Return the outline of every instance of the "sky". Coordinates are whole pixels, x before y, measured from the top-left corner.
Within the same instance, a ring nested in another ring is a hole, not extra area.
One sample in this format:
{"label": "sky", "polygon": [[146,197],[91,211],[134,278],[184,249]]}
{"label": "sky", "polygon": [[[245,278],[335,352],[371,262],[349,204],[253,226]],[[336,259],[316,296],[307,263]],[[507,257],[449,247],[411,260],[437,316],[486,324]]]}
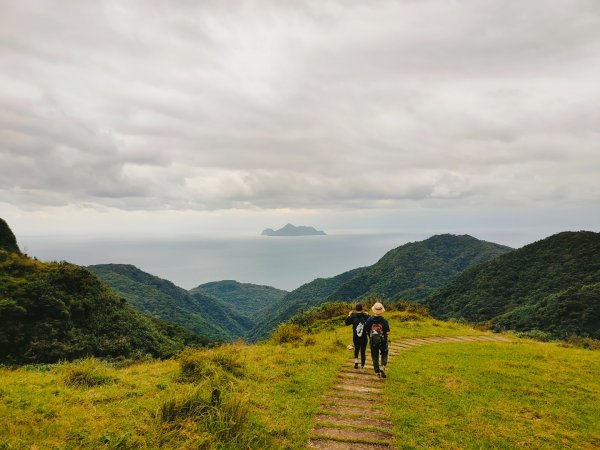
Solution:
{"label": "sky", "polygon": [[542,0],[268,1],[122,1],[0,0],[0,214],[19,235],[168,235],[180,233],[259,233],[264,227],[278,228],[289,222],[342,233],[419,230],[471,231],[481,229],[544,235],[567,229],[600,229],[600,3],[596,0]]}

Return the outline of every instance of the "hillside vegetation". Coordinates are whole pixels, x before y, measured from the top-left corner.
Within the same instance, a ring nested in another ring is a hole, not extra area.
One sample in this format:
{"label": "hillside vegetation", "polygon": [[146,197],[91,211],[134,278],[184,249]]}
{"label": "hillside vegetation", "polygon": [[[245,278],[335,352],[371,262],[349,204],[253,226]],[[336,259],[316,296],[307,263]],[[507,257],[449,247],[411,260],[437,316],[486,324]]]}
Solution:
{"label": "hillside vegetation", "polygon": [[[212,349],[189,350],[172,360],[143,362],[121,368],[92,359],[56,365],[23,367],[15,370],[0,369],[0,448],[38,448],[257,449],[304,449],[312,426],[324,395],[335,383],[336,373],[350,356],[345,346],[351,341],[351,328],[342,326],[349,305],[337,304],[314,310],[295,322],[281,325],[270,340],[256,345],[230,344]],[[393,432],[399,448],[513,448],[528,445],[538,448],[592,448],[600,442],[600,420],[596,402],[600,392],[600,353],[518,339],[515,344],[480,343],[435,345],[407,351],[391,360],[383,402],[394,422]],[[395,340],[405,337],[479,335],[486,333],[452,322],[438,322],[414,309],[387,313]]]}
{"label": "hillside vegetation", "polygon": [[432,314],[441,318],[462,318],[475,322],[490,321],[496,329],[531,330],[541,330],[553,337],[566,338],[573,334],[600,339],[600,233],[582,231],[560,233],[521,248],[480,266],[466,271],[425,301]]}
{"label": "hillside vegetation", "polygon": [[240,314],[251,319],[254,324],[258,323],[267,312],[285,296],[289,292],[269,286],[246,283],[242,283],[232,280],[222,280],[203,284],[189,291],[192,295],[199,293],[220,299]]}
{"label": "hillside vegetation", "polygon": [[411,301],[417,301],[425,298],[458,274],[466,269],[480,264],[512,250],[508,247],[480,240],[467,235],[444,234],[434,236],[423,241],[408,243],[386,253],[378,262],[371,266],[355,269],[330,278],[320,278],[304,285],[286,295],[276,308],[265,324],[252,330],[249,335],[254,339],[264,338],[277,324],[310,307],[333,301],[350,301],[377,297],[386,300],[405,299]]}
{"label": "hillside vegetation", "polygon": [[27,362],[51,362],[91,355],[115,357],[141,357],[148,354],[157,357],[168,357],[179,351],[188,343],[203,344],[205,340],[173,325],[145,316],[131,308],[126,301],[108,288],[94,275],[84,268],[66,263],[43,263],[20,254],[0,250],[0,361],[20,363]]}
{"label": "hillside vegetation", "polygon": [[121,264],[101,264],[87,267],[95,273],[108,285],[120,294],[137,309],[181,326],[196,333],[204,335],[214,340],[228,341],[243,335],[252,325],[248,319],[234,311],[227,305],[218,299],[199,293],[194,295],[168,281],[147,273],[131,265]]}
{"label": "hillside vegetation", "polygon": [[137,309],[181,326],[191,331],[208,337],[214,340],[229,341],[246,336],[247,332],[255,326],[260,317],[260,311],[281,299],[286,292],[270,287],[226,281],[208,283],[188,291],[168,281],[147,273],[134,266],[125,264],[101,264],[88,267],[108,285],[118,292]]}

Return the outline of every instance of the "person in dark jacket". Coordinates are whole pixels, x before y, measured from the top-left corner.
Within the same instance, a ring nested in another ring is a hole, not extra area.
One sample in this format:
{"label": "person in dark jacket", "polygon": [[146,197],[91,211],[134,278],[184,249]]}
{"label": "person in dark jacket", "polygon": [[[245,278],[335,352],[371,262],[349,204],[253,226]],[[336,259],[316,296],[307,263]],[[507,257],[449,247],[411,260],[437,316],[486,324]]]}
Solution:
{"label": "person in dark jacket", "polygon": [[352,325],[353,329],[354,359],[355,361],[354,368],[358,370],[358,357],[359,351],[361,356],[361,370],[364,370],[366,359],[367,334],[365,328],[365,324],[370,316],[364,312],[361,304],[357,304],[355,307],[355,311],[350,311],[348,316],[345,321],[345,325]]}
{"label": "person in dark jacket", "polygon": [[[377,302],[371,308],[375,316],[370,316],[365,324],[365,328],[369,337],[370,343],[370,347],[374,370],[377,375],[382,378],[386,378],[385,370],[388,358],[388,336],[390,332],[389,322],[382,316],[385,309],[381,303]],[[381,355],[381,365],[379,361]]]}

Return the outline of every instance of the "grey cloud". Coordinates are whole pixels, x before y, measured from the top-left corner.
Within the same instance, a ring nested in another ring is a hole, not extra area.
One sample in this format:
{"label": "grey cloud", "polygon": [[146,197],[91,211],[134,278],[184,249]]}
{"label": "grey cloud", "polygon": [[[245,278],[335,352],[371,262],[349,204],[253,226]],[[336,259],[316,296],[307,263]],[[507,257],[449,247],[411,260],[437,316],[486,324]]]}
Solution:
{"label": "grey cloud", "polygon": [[288,2],[260,1],[225,4],[221,2],[22,2],[0,5],[0,80],[5,88],[0,94],[0,201],[16,205],[46,205],[89,204],[123,209],[334,208],[393,207],[409,200],[426,206],[450,201],[457,205],[546,199],[558,204],[579,198],[600,199],[593,168],[600,164],[597,142],[600,64],[600,8],[595,1],[506,1]]}

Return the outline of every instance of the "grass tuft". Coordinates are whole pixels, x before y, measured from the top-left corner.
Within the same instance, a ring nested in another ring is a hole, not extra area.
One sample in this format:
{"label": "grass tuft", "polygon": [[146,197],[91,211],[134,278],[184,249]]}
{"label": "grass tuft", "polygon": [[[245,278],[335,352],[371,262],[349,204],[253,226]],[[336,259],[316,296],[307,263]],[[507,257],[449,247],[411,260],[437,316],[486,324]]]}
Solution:
{"label": "grass tuft", "polygon": [[187,382],[196,382],[213,378],[218,378],[224,376],[232,376],[238,379],[245,376],[245,366],[240,357],[235,345],[225,345],[211,349],[200,349],[188,348],[179,356],[180,369],[180,373],[178,377],[178,381]]}
{"label": "grass tuft", "polygon": [[65,384],[70,387],[78,387],[89,388],[109,384],[116,383],[118,380],[108,374],[107,367],[101,362],[92,357],[84,360],[74,363],[65,367],[63,379]]}

